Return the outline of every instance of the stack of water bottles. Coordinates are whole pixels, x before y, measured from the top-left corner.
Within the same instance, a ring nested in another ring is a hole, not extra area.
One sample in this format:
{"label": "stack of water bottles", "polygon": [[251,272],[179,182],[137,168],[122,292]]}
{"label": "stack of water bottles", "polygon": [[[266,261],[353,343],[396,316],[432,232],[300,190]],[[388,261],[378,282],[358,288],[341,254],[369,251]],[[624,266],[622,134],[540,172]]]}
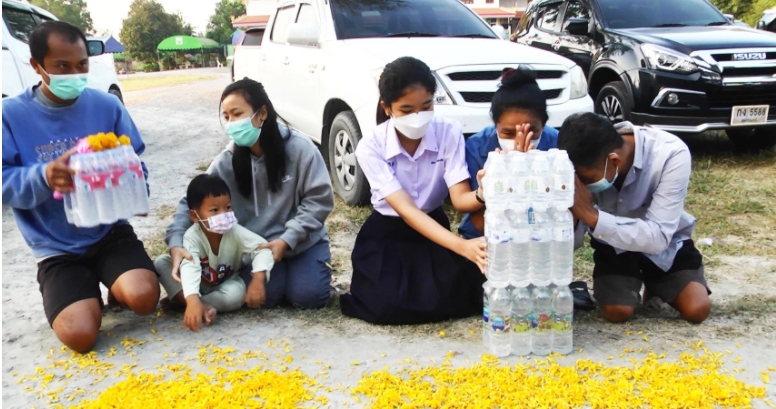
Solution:
{"label": "stack of water bottles", "polygon": [[501,357],[510,355],[525,356],[531,354],[546,355],[552,352],[568,355],[573,349],[573,296],[569,287],[573,277],[573,221],[569,208],[573,205],[575,176],[573,167],[566,152],[555,149],[548,152],[533,150],[526,153],[513,151],[506,154],[491,152],[486,163],[486,174],[482,181],[487,209],[485,215],[485,237],[488,243],[489,260],[486,275],[488,281],[484,284],[483,343],[495,355]]}
{"label": "stack of water bottles", "polygon": [[[64,195],[65,211],[68,223],[81,227],[92,227],[103,224],[109,224],[138,215],[148,214],[150,208],[147,189],[141,162],[126,137],[118,138],[113,135],[100,134],[89,138],[98,138],[97,142],[87,143],[86,138],[78,143],[78,153],[70,156],[69,165],[75,172],[73,179],[74,190]],[[99,139],[107,140],[102,147],[99,143]],[[111,143],[111,138],[121,142]]]}

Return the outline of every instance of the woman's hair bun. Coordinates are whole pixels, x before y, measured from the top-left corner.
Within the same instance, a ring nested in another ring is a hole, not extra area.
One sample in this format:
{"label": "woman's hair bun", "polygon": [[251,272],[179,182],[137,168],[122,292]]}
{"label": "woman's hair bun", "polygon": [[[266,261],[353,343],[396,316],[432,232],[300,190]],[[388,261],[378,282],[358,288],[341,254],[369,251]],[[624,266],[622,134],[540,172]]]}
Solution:
{"label": "woman's hair bun", "polygon": [[525,67],[519,67],[516,69],[508,69],[502,74],[501,83],[501,88],[512,89],[520,88],[525,85],[538,85],[537,80],[536,82],[537,76],[535,70]]}

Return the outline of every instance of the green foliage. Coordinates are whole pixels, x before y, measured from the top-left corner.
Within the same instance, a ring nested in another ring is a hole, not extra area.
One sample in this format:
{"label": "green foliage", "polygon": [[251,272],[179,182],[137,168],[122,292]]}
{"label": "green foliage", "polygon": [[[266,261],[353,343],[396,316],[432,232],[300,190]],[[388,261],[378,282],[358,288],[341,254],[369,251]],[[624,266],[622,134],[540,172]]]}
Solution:
{"label": "green foliage", "polygon": [[65,21],[75,25],[82,29],[88,35],[93,34],[93,22],[90,14],[87,8],[87,4],[85,0],[31,0],[30,2],[32,5],[40,7],[55,15],[60,20]]}
{"label": "green foliage", "polygon": [[220,0],[215,9],[215,14],[211,16],[207,29],[206,36],[220,44],[231,44],[231,36],[235,30],[231,22],[236,18],[246,14],[246,6],[241,0]]}
{"label": "green foliage", "polygon": [[143,65],[143,72],[159,71],[159,64],[155,62],[148,62]]}
{"label": "green foliage", "polygon": [[772,7],[776,6],[776,0],[710,0],[718,9],[724,13],[734,15],[736,19],[743,21],[752,27],[755,27],[757,22],[762,16],[764,11]]}
{"label": "green foliage", "polygon": [[131,5],[129,15],[124,21],[120,34],[120,38],[128,53],[132,58],[142,61],[155,61],[157,57],[157,47],[162,40],[175,35],[187,35],[191,33],[191,25],[184,22],[181,14],[172,14],[165,11],[162,5],[155,0],[134,0]]}

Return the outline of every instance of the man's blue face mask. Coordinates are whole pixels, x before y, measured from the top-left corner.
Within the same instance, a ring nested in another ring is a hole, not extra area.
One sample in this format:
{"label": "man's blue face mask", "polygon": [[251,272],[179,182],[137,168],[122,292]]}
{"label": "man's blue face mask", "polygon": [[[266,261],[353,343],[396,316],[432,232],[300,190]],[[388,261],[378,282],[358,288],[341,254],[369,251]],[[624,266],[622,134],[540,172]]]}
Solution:
{"label": "man's blue face mask", "polygon": [[614,183],[618,176],[618,168],[616,168],[615,174],[612,180],[610,181],[606,179],[606,175],[608,168],[609,157],[614,153],[610,153],[606,158],[604,172],[602,177],[599,181],[586,185],[589,191],[594,194],[602,192],[612,187]]}

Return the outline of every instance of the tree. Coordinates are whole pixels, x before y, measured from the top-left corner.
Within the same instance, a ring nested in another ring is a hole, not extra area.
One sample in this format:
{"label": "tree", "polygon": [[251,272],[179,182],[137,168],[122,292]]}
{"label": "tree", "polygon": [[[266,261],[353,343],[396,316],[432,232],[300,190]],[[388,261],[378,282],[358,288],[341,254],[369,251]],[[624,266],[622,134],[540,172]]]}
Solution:
{"label": "tree", "polygon": [[207,29],[206,36],[220,44],[231,44],[231,36],[235,30],[232,23],[235,18],[242,16],[246,14],[246,6],[241,0],[220,0],[215,9],[215,14],[211,16]]}
{"label": "tree", "polygon": [[184,20],[182,13],[179,12],[175,15],[178,20],[178,24],[182,27],[181,34],[189,36],[193,36],[194,35],[194,31],[192,25]]}
{"label": "tree", "polygon": [[724,13],[731,14],[737,19],[741,20],[754,27],[759,19],[761,18],[764,11],[776,4],[773,0],[710,0],[718,9]]}
{"label": "tree", "polygon": [[31,0],[30,2],[32,5],[40,7],[52,13],[60,20],[68,22],[77,26],[83,30],[88,35],[93,33],[93,22],[90,14],[87,8],[87,4],[85,0]]}
{"label": "tree", "polygon": [[120,37],[122,43],[131,57],[144,62],[157,60],[157,46],[162,40],[175,35],[186,35],[184,26],[188,26],[189,34],[191,26],[185,23],[179,14],[172,14],[165,11],[162,5],[155,0],[133,0],[128,17],[123,22]]}

